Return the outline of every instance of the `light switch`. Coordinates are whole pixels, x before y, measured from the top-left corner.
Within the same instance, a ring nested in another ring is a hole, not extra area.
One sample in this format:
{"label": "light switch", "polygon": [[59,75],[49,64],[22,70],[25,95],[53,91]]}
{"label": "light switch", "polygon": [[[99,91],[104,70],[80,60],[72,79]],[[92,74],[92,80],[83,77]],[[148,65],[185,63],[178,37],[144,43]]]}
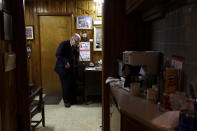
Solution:
{"label": "light switch", "polygon": [[5,72],[11,71],[12,70],[16,68],[16,54],[12,52],[11,53],[9,52],[10,53],[7,52],[5,53],[4,54],[4,68]]}

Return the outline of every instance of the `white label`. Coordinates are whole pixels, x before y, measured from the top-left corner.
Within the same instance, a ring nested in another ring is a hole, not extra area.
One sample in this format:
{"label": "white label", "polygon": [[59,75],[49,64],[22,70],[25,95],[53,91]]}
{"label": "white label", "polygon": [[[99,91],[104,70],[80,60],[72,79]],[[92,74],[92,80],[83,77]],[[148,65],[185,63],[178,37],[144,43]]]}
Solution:
{"label": "white label", "polygon": [[125,55],[124,60],[125,65],[126,64],[130,64],[131,63],[130,60],[130,56],[129,55]]}

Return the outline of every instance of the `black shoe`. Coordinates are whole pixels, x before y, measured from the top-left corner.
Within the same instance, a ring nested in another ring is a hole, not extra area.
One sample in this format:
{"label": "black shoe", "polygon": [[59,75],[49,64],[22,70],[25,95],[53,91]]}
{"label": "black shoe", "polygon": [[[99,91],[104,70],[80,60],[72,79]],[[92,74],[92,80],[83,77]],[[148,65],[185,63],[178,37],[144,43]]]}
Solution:
{"label": "black shoe", "polygon": [[72,105],[70,103],[66,103],[64,104],[66,108],[68,108]]}

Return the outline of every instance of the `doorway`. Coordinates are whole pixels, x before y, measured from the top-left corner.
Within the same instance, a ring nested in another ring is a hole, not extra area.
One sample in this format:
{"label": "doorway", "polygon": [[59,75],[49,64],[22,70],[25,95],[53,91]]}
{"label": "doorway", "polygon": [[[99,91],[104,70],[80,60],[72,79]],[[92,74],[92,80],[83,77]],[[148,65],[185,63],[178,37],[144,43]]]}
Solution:
{"label": "doorway", "polygon": [[[62,41],[70,39],[70,35],[71,36],[74,30],[73,25],[74,21],[72,16],[55,16],[45,15],[41,14],[36,18],[38,34],[37,35],[37,42],[39,43],[40,59],[40,63],[41,81],[41,85],[43,88],[45,94],[49,94],[59,92],[61,92],[61,86],[60,81],[58,75],[54,72],[54,68],[56,63],[56,50],[58,46]],[[59,104],[46,104],[45,100],[45,109],[46,114],[45,118],[46,122],[46,127],[42,127],[41,123],[35,130],[42,131],[46,129],[51,130],[84,130],[101,131],[102,119],[102,107],[101,103],[93,103],[84,104],[80,98],[78,104],[73,104],[69,109],[65,108],[64,105],[63,100],[60,101]],[[35,120],[40,116],[35,116]],[[44,95],[43,99],[47,98]],[[86,123],[91,123],[90,125]],[[50,125],[54,125],[53,127]]]}
{"label": "doorway", "polygon": [[54,72],[54,68],[56,63],[56,50],[58,46],[62,41],[67,40],[69,39],[72,33],[72,28],[71,30],[72,24],[72,17],[70,16],[39,16],[39,26],[40,40],[41,60],[41,73],[42,87],[44,91],[44,93],[54,93],[61,92],[61,86],[60,81],[58,75]]}

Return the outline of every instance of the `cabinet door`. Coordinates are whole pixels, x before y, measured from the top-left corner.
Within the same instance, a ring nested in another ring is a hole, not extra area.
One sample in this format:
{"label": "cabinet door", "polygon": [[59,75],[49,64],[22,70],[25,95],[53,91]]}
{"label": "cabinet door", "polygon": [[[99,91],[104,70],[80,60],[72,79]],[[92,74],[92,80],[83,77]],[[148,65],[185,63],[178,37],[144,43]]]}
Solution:
{"label": "cabinet door", "polygon": [[141,123],[140,123],[137,121],[123,114],[122,117],[122,126],[121,124],[122,130],[120,131],[153,131],[153,130],[146,126]]}
{"label": "cabinet door", "polygon": [[102,76],[102,72],[100,71],[85,71],[85,92],[86,96],[91,95],[97,96],[101,96],[101,89],[102,87],[101,88],[102,84],[101,86],[102,80],[101,82]]}
{"label": "cabinet door", "polygon": [[121,131],[121,116],[119,111],[115,105],[114,102],[110,107],[110,131]]}

